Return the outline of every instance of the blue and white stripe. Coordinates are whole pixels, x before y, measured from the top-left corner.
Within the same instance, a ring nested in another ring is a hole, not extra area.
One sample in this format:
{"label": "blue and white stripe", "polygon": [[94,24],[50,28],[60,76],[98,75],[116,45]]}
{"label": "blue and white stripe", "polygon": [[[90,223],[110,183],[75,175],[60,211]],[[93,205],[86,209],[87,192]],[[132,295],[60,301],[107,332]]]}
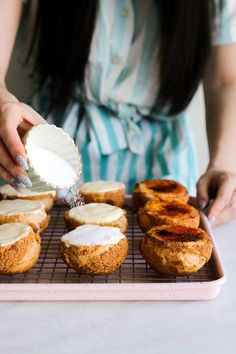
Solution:
{"label": "blue and white stripe", "polygon": [[[156,0],[100,0],[98,14],[85,76],[83,102],[79,97],[77,102],[72,103],[66,111],[66,116],[61,123],[63,127],[75,140],[80,149],[83,162],[83,175],[80,182],[101,179],[107,179],[120,180],[126,184],[128,192],[132,192],[135,182],[147,179],[162,178],[172,178],[185,184],[193,195],[195,191],[195,184],[197,176],[194,145],[189,121],[184,112],[173,117],[152,113],[152,108],[157,95],[158,85],[158,39],[159,33]],[[236,41],[235,14],[236,5],[234,0],[227,0],[220,18],[216,21],[217,29],[214,35],[214,44],[218,45]],[[60,118],[56,117],[50,117],[50,121],[60,125]]]}

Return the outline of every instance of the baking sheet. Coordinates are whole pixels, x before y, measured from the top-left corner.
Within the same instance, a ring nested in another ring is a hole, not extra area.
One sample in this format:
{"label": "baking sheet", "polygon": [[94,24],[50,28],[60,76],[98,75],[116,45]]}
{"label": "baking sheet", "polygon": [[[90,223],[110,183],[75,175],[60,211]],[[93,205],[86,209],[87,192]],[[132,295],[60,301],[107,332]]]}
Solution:
{"label": "baking sheet", "polygon": [[[225,275],[221,258],[214,241],[214,249],[211,259],[201,270],[188,276],[181,277],[169,276],[156,272],[149,267],[141,255],[138,248],[139,240],[143,235],[137,224],[136,215],[131,203],[131,198],[126,198],[126,207],[129,225],[126,235],[129,241],[129,253],[124,263],[113,273],[103,276],[92,276],[79,274],[72,269],[69,269],[61,259],[59,251],[60,239],[63,233],[67,232],[64,221],[64,212],[69,208],[65,205],[60,203],[55,205],[51,213],[51,220],[47,229],[42,235],[41,254],[36,266],[32,269],[25,273],[13,275],[0,275],[0,300],[207,300],[217,296],[225,279]],[[202,213],[201,218],[201,226],[213,237],[206,218]]]}

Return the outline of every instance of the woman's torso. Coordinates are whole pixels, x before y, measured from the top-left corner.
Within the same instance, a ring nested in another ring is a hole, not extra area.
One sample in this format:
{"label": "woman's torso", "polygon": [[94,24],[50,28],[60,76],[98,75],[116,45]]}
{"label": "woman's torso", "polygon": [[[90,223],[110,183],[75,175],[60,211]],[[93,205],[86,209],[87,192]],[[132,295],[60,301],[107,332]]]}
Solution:
{"label": "woman's torso", "polygon": [[[171,117],[156,112],[152,110],[158,91],[158,13],[155,0],[100,0],[98,14],[89,57],[83,88],[78,88],[75,97],[68,106],[49,116],[48,121],[63,127],[75,140],[80,149],[83,162],[83,181],[94,179],[114,179],[123,181],[127,186],[130,193],[136,182],[144,179],[163,178],[173,178],[187,185],[191,192],[195,192],[196,170],[195,157],[190,127],[184,113]],[[43,96],[39,100],[36,94],[33,104],[39,109],[40,113],[44,115],[47,104],[47,96]]]}

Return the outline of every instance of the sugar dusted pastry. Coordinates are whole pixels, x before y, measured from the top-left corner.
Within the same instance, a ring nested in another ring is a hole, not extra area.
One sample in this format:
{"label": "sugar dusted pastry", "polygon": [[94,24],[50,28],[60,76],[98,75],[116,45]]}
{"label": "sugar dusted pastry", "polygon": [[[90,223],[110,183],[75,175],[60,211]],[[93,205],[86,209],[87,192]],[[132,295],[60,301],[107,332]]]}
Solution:
{"label": "sugar dusted pastry", "polygon": [[125,190],[125,185],[121,182],[106,180],[100,180],[98,181],[88,182],[83,184],[78,188],[83,197],[86,203],[96,202],[97,203],[105,203],[120,207],[124,204]]}
{"label": "sugar dusted pastry", "polygon": [[56,191],[38,192],[31,191],[30,189],[24,188],[20,188],[20,192],[16,191],[10,184],[6,185],[0,186],[0,200],[5,199],[13,200],[16,199],[24,199],[37,201],[43,203],[47,212],[52,208],[56,199]]}
{"label": "sugar dusted pastry", "polygon": [[28,200],[16,199],[14,200],[4,200],[0,201],[0,224],[9,223],[23,223],[31,226],[34,231],[39,233],[43,231],[48,225],[50,218],[45,211],[44,206],[41,202],[34,201]]}
{"label": "sugar dusted pastry", "polygon": [[140,251],[142,255],[151,268],[152,268],[158,272],[174,275],[187,275],[197,271],[210,259],[212,251],[212,244],[209,237],[205,231],[199,228],[193,228],[181,226],[177,226],[165,225],[167,226],[154,227],[147,232],[140,242]]}
{"label": "sugar dusted pastry", "polygon": [[193,207],[187,204],[176,202],[160,202],[154,199],[155,200],[149,200],[144,206],[144,207],[139,209],[138,214],[138,223],[143,232],[146,232],[150,229],[155,226],[168,225],[178,225],[192,227],[199,227],[200,217],[199,212]]}
{"label": "sugar dusted pastry", "polygon": [[189,197],[187,189],[181,184],[175,181],[171,180],[153,180],[137,183],[132,194],[134,206],[138,209],[143,206],[149,200],[154,199],[160,201],[165,201],[169,202],[176,201],[184,203],[188,202]]}
{"label": "sugar dusted pastry", "polygon": [[122,233],[125,233],[128,223],[127,224],[126,212],[122,209],[118,207],[103,203],[91,203],[81,206],[75,207],[71,209],[65,213],[65,221],[67,226],[70,231],[80,225],[87,224],[94,224],[104,226],[110,226],[119,227]]}
{"label": "sugar dusted pastry", "polygon": [[92,225],[84,225],[76,228],[63,236],[61,240],[61,257],[68,266],[80,273],[94,275],[101,275],[111,273],[118,267],[119,267],[126,257],[128,249],[128,241],[124,234],[122,234],[119,228],[115,227]]}
{"label": "sugar dusted pastry", "polygon": [[12,274],[24,272],[28,270],[34,266],[37,261],[39,257],[40,251],[40,236],[32,230],[32,228],[28,225],[20,223],[9,223],[0,225],[0,274]]}

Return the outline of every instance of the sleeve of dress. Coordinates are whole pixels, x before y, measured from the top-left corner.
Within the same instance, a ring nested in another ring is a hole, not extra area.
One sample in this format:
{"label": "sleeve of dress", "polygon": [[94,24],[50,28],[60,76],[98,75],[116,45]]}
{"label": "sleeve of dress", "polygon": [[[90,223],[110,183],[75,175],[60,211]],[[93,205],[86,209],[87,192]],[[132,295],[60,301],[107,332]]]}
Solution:
{"label": "sleeve of dress", "polygon": [[220,0],[215,0],[216,4],[216,10],[215,29],[213,35],[213,45],[220,45],[232,43],[236,42],[236,0],[223,0],[221,9],[220,6]]}

